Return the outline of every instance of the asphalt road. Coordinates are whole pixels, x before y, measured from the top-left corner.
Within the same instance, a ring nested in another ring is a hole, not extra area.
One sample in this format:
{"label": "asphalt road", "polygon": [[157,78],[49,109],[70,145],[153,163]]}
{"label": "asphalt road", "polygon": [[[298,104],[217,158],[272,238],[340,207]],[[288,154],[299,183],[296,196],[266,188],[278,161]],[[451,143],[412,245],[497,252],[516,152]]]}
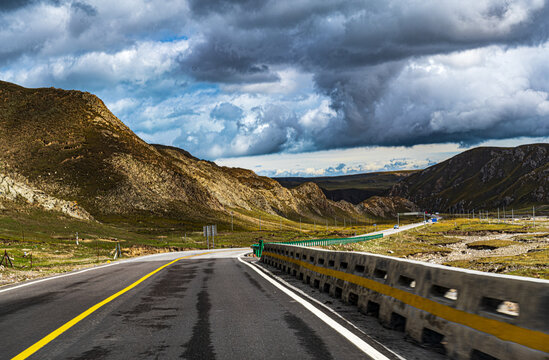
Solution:
{"label": "asphalt road", "polygon": [[[236,257],[250,249],[233,249],[186,258],[174,262],[143,280],[142,277],[179,258],[199,254],[197,251],[165,254],[135,259],[26,285],[0,289],[0,359],[11,359],[26,350],[33,353],[29,359],[304,359],[355,359],[370,358],[365,352],[287,293]],[[383,354],[395,358],[380,346],[373,344]],[[106,298],[108,302],[93,311],[95,304],[101,304]],[[125,288],[142,279],[131,289]],[[124,289],[115,298],[108,299]],[[370,341],[359,334],[364,342]]]}

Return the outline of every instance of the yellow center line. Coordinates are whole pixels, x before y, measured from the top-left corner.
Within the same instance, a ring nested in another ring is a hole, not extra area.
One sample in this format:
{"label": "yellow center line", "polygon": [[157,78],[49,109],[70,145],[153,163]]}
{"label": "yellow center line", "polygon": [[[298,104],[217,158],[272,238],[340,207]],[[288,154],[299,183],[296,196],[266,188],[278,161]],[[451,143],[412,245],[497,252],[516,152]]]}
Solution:
{"label": "yellow center line", "polygon": [[174,260],[166,264],[147,274],[125,288],[112,295],[88,309],[52,332],[11,359],[14,360],[19,360],[26,359],[33,354],[56,338],[76,324],[100,308],[118,297],[134,288],[141,283],[158,272],[180,260],[219,252],[226,252],[232,250],[221,250],[223,251],[207,252],[181,257]]}

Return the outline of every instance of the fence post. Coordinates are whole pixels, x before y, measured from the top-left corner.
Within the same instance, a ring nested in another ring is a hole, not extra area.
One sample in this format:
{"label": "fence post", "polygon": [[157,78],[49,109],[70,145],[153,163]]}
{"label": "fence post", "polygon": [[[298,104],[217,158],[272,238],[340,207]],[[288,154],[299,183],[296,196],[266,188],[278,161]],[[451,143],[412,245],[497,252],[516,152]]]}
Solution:
{"label": "fence post", "polygon": [[6,268],[8,265],[8,261],[10,265],[13,269],[13,264],[7,252],[7,250],[5,250],[4,254],[0,262],[0,265],[4,265],[3,264],[5,260]]}

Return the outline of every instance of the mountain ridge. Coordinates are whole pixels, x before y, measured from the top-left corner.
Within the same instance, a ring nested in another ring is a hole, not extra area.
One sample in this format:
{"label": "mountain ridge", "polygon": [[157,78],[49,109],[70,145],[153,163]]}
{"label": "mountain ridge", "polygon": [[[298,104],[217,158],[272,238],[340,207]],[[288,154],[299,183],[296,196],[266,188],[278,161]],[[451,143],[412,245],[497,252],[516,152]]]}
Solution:
{"label": "mountain ridge", "polygon": [[283,186],[291,189],[305,182],[315,182],[322,190],[327,198],[337,201],[344,200],[353,204],[358,205],[365,200],[373,196],[387,196],[391,190],[392,186],[402,179],[420,170],[402,170],[400,171],[392,171],[372,172],[360,174],[314,177],[277,177],[273,178]]}
{"label": "mountain ridge", "polygon": [[81,91],[50,88],[29,89],[5,82],[0,82],[0,175],[24,178],[29,186],[54,198],[77,203],[97,220],[109,222],[124,221],[155,222],[157,218],[168,223],[193,222],[228,222],[232,211],[244,222],[250,222],[250,214],[268,214],[293,219],[301,218],[313,220],[318,218],[353,217],[364,214],[360,208],[348,203],[328,200],[317,185],[309,184],[293,189],[285,189],[275,180],[257,175],[251,170],[222,167],[212,162],[198,159],[185,150],[169,146],[148,144],[135,134],[113,114],[97,96]]}
{"label": "mountain ridge", "polygon": [[549,144],[540,143],[523,145],[515,147],[479,147],[468,150],[440,163],[414,174],[394,185],[390,192],[390,196],[402,196],[425,208],[456,212],[464,212],[476,209],[494,209],[505,206],[522,207],[540,204],[547,204],[549,200]]}

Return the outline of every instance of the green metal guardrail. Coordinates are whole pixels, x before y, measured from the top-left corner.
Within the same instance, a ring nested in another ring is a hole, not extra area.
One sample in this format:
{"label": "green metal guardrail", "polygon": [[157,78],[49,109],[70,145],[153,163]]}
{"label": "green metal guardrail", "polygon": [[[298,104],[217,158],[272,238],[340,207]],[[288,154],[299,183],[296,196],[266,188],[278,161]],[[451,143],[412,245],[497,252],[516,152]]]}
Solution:
{"label": "green metal guardrail", "polygon": [[[308,247],[311,246],[326,246],[353,243],[376,239],[383,237],[383,233],[378,234],[357,237],[347,238],[316,239],[308,240],[293,241],[279,242],[269,242],[269,244],[291,245]],[[251,247],[256,257],[261,257],[263,252],[264,244],[265,244],[262,239],[258,244],[253,244]]]}

